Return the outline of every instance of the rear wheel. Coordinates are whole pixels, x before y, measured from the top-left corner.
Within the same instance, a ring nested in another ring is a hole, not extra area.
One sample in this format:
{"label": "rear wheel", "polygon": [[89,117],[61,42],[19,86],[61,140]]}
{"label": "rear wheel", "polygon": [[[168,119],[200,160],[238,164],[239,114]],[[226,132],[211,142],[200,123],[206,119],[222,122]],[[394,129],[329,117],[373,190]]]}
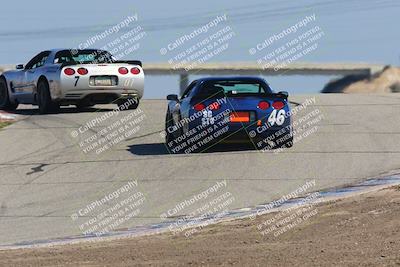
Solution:
{"label": "rear wheel", "polygon": [[51,98],[48,82],[44,80],[40,80],[38,84],[38,97],[39,113],[42,114],[46,114],[59,111],[59,104],[55,103]]}
{"label": "rear wheel", "polygon": [[277,147],[275,148],[291,148],[293,145],[293,133],[291,132],[286,135],[284,140],[282,141],[277,140],[278,142],[277,144],[275,141],[275,143]]}
{"label": "rear wheel", "polygon": [[117,104],[121,110],[133,110],[138,108],[139,104],[139,99],[137,98],[130,98],[126,99],[121,99],[117,101]]}
{"label": "rear wheel", "polygon": [[83,103],[77,103],[76,106],[76,108],[80,110],[88,108],[95,106],[94,105]]}
{"label": "rear wheel", "polygon": [[293,145],[293,136],[292,136],[286,140],[282,146],[282,148],[291,148]]}
{"label": "rear wheel", "polygon": [[18,107],[18,103],[11,103],[9,97],[8,88],[7,83],[4,77],[1,77],[0,80],[0,109],[3,110],[7,110],[14,111]]}

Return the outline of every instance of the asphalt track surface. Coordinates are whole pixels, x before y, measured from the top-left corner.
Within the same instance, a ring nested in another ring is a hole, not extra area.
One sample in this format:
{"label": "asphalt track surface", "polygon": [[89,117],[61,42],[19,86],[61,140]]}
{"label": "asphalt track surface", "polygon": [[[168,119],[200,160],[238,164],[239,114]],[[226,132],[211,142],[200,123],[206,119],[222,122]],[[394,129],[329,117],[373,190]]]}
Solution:
{"label": "asphalt track surface", "polygon": [[[137,189],[145,195],[145,202],[140,208],[140,213],[117,227],[120,229],[161,222],[160,215],[220,181],[226,180],[226,188],[222,189],[231,193],[234,199],[229,209],[252,206],[279,198],[315,178],[316,183],[311,191],[349,184],[394,170],[400,169],[400,94],[376,95],[359,95],[329,94],[323,95],[301,95],[290,97],[294,103],[302,103],[308,98],[316,97],[316,103],[295,115],[295,119],[299,119],[310,111],[317,109],[325,117],[317,123],[318,130],[296,143],[294,147],[278,153],[274,151],[261,152],[249,146],[229,145],[220,146],[206,153],[170,155],[159,132],[163,129],[166,106],[165,100],[142,100],[140,107],[145,117],[140,124],[140,129],[132,136],[100,154],[92,152],[84,153],[78,144],[82,137],[72,137],[71,133],[89,121],[113,109],[114,105],[105,105],[79,112],[72,108],[64,108],[60,114],[38,115],[36,109],[29,106],[21,106],[17,112],[22,115],[22,120],[0,131],[0,245],[12,245],[20,242],[68,237],[82,234],[80,226],[96,214],[96,210],[85,216],[72,219],[71,215],[134,180],[138,182]],[[95,133],[115,122],[119,117],[113,117],[104,121],[90,131]],[[174,216],[185,215],[196,207],[201,207],[202,203],[198,201],[189,208],[183,209]],[[117,116],[126,116],[130,111],[124,111]]]}

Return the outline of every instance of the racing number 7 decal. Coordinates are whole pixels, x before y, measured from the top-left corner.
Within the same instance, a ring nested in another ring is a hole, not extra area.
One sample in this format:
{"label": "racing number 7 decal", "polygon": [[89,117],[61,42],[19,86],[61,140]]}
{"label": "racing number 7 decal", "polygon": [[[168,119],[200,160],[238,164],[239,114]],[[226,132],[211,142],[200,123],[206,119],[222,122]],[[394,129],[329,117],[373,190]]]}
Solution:
{"label": "racing number 7 decal", "polygon": [[75,76],[76,81],[75,82],[74,87],[76,87],[80,77],[79,76]]}
{"label": "racing number 7 decal", "polygon": [[268,119],[268,121],[269,125],[273,126],[275,123],[279,126],[280,126],[284,123],[285,119],[285,114],[286,114],[285,110],[279,110],[279,113],[275,108],[270,115]]}

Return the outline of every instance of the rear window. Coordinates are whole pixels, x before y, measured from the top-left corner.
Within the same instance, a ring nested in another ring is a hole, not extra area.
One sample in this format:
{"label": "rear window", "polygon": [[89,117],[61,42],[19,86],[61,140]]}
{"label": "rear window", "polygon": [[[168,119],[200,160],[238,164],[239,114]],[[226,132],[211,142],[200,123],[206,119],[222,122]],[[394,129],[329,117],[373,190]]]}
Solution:
{"label": "rear window", "polygon": [[111,63],[113,62],[113,58],[111,54],[105,51],[89,50],[65,50],[58,52],[55,56],[55,58],[54,63],[58,63],[61,64],[66,63],[89,64],[107,63]]}
{"label": "rear window", "polygon": [[210,81],[204,83],[199,93],[202,95],[209,95],[207,96],[216,95],[239,95],[260,94],[264,94],[271,93],[271,89],[264,84],[259,82],[245,81]]}

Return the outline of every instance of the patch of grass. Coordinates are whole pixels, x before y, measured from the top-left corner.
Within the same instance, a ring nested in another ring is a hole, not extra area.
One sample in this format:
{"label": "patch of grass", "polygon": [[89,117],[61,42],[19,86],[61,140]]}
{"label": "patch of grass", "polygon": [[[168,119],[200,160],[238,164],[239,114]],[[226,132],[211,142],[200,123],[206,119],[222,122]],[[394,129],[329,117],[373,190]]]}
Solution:
{"label": "patch of grass", "polygon": [[0,121],[0,129],[5,127],[11,124],[12,124],[12,122],[4,121],[5,122]]}
{"label": "patch of grass", "polygon": [[400,191],[400,185],[394,185],[396,186],[392,186],[386,189],[392,190],[399,191]]}

